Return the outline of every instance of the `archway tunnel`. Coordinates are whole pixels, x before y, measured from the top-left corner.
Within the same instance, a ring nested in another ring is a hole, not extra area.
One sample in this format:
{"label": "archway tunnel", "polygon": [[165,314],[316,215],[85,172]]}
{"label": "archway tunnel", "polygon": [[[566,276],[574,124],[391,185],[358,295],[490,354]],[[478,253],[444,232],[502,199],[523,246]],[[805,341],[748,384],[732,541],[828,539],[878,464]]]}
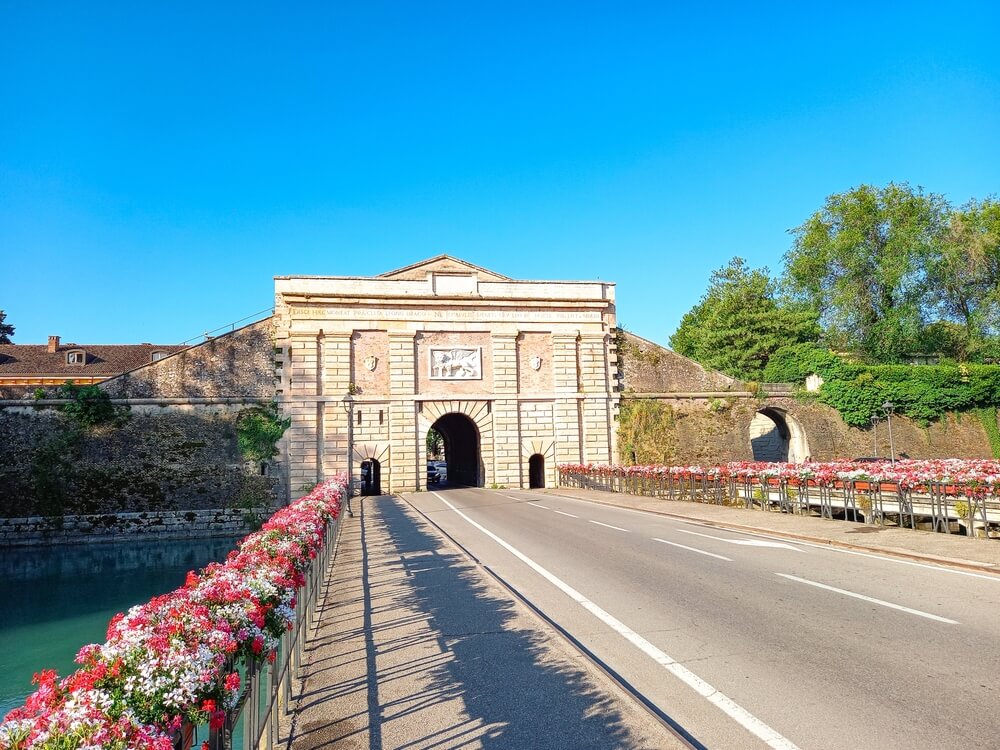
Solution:
{"label": "archway tunnel", "polygon": [[756,412],[749,428],[752,453],[755,461],[799,463],[807,459],[809,452],[805,434],[798,422],[782,409],[767,407]]}
{"label": "archway tunnel", "polygon": [[481,486],[482,480],[480,449],[480,437],[476,424],[464,414],[450,413],[441,417],[433,424],[432,429],[437,431],[443,439],[447,471],[448,483],[455,485]]}

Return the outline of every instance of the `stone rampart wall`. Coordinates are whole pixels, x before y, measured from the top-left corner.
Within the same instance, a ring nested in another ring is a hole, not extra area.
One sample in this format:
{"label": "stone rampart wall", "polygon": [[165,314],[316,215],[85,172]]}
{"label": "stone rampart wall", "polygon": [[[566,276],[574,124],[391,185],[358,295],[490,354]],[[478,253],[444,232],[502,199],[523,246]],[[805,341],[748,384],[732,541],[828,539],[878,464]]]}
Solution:
{"label": "stone rampart wall", "polygon": [[0,517],[215,509],[247,504],[272,504],[285,502],[285,488],[280,465],[269,465],[267,476],[246,472],[237,445],[236,420],[240,410],[249,404],[179,404],[130,412],[122,425],[107,425],[80,431],[53,407],[0,407]]}
{"label": "stone rampart wall", "polygon": [[267,400],[275,397],[275,360],[272,317],[194,346],[153,363],[100,383],[100,387],[113,398],[168,398],[251,397]]}
{"label": "stone rampart wall", "polygon": [[743,383],[723,374],[706,369],[699,364],[673,351],[630,333],[624,332],[620,336],[618,349],[619,369],[624,391],[636,393],[662,393],[743,390]]}
{"label": "stone rampart wall", "polygon": [[[234,509],[214,509],[162,512],[127,513],[69,516],[58,518],[30,517],[0,518],[0,547],[37,546],[77,543],[134,541],[136,536],[152,539],[178,539],[218,537],[235,537],[247,534],[251,530],[245,511]],[[272,508],[260,508],[253,511],[256,516],[266,518],[274,512]]]}
{"label": "stone rampart wall", "polygon": [[[874,454],[873,430],[855,428],[846,424],[835,409],[818,403],[803,403],[791,398],[771,398],[760,400],[746,398],[718,399],[657,399],[667,408],[661,424],[647,427],[665,437],[658,442],[672,445],[673,458],[637,455],[634,463],[664,462],[688,465],[753,460],[750,425],[759,410],[766,407],[777,409],[799,424],[808,442],[809,456],[814,460],[847,459]],[[990,443],[979,419],[973,414],[951,414],[925,427],[896,415],[892,422],[895,451],[913,458],[991,458]],[[889,457],[888,426],[883,422],[878,425],[878,454]],[[631,456],[620,455],[618,461],[627,464],[633,463]]]}

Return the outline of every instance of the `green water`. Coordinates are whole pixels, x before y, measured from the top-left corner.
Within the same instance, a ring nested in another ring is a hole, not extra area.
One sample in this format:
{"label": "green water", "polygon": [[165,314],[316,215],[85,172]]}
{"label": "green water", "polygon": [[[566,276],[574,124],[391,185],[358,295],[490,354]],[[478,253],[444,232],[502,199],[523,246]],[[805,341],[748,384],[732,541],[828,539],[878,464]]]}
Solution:
{"label": "green water", "polygon": [[24,698],[33,691],[31,676],[40,669],[55,669],[61,677],[75,670],[74,657],[84,644],[104,642],[107,623],[117,613],[182,585],[187,572],[223,558],[235,545],[237,538],[155,541],[138,538],[134,543],[116,544],[64,545],[57,548],[32,548],[0,549],[0,696],[0,717],[23,703]]}

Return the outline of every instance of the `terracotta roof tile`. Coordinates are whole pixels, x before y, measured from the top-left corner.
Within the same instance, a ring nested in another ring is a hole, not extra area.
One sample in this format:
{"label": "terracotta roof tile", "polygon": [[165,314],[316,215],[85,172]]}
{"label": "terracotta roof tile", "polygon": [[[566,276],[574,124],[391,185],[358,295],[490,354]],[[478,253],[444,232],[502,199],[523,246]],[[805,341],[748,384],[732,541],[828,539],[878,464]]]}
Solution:
{"label": "terracotta roof tile", "polygon": [[[117,375],[150,363],[153,352],[162,351],[169,355],[189,347],[178,345],[131,344],[127,345],[79,344],[59,344],[55,352],[49,352],[47,345],[0,344],[0,377],[13,377],[31,375],[58,377],[108,376]],[[85,365],[67,364],[66,354],[74,350],[84,350],[86,357]]]}

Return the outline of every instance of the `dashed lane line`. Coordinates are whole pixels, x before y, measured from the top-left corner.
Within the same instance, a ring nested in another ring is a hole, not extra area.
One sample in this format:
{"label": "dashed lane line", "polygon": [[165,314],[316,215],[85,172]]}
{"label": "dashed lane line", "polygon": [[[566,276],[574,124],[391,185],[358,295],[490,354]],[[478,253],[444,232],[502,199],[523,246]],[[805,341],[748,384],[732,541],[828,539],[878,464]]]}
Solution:
{"label": "dashed lane line", "polygon": [[626,529],[608,524],[599,521],[588,519],[590,523],[591,523],[626,533],[630,533],[630,531]]}
{"label": "dashed lane line", "polygon": [[745,546],[787,549],[800,552],[804,551],[788,543],[756,539],[726,538],[678,528],[678,532],[710,539],[727,543]]}

